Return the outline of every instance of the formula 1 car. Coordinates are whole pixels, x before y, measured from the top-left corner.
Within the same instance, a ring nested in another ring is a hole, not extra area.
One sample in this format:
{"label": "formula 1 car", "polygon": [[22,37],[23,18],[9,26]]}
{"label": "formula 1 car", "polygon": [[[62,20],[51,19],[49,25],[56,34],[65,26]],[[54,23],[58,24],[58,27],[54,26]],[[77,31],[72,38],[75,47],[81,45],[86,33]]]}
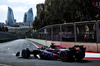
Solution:
{"label": "formula 1 car", "polygon": [[[65,48],[59,45],[52,45],[49,47],[42,47],[35,49],[31,50],[31,51],[27,48],[22,50],[21,55],[23,58],[29,58],[31,53],[32,54],[33,54],[35,58],[44,59],[62,59],[60,60],[64,62],[67,61],[71,61],[78,60],[82,60],[85,56],[85,50],[87,49],[82,46],[78,46],[78,45],[71,47],[68,49]],[[17,52],[16,56],[19,56],[20,54],[20,52]]]}

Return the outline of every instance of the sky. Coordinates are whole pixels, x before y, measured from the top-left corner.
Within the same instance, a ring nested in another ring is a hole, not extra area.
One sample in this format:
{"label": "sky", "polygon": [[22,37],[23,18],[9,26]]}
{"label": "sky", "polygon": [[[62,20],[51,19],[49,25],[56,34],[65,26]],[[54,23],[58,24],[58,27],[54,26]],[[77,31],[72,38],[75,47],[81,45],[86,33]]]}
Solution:
{"label": "sky", "polygon": [[9,6],[13,11],[14,17],[17,21],[15,22],[23,22],[24,13],[27,12],[31,7],[33,10],[34,18],[36,16],[36,12],[37,12],[36,8],[36,4],[43,3],[46,1],[44,0],[0,0],[0,22],[5,23],[5,20],[7,20],[7,16],[8,8]]}

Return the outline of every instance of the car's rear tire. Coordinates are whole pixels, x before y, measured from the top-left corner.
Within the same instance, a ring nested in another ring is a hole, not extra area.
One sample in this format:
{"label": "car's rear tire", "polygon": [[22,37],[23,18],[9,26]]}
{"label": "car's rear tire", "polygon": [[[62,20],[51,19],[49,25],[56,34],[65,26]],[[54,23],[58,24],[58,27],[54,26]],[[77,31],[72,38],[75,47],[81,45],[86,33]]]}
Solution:
{"label": "car's rear tire", "polygon": [[84,58],[78,58],[75,60],[80,61]]}
{"label": "car's rear tire", "polygon": [[69,59],[70,62],[74,62],[75,60],[75,58],[73,57]]}
{"label": "car's rear tire", "polygon": [[76,59],[77,61],[81,61],[85,56],[85,54],[80,54],[82,53],[76,55]]}
{"label": "car's rear tire", "polygon": [[61,52],[60,55],[61,62],[62,60],[63,62],[68,61],[68,56],[66,52]]}

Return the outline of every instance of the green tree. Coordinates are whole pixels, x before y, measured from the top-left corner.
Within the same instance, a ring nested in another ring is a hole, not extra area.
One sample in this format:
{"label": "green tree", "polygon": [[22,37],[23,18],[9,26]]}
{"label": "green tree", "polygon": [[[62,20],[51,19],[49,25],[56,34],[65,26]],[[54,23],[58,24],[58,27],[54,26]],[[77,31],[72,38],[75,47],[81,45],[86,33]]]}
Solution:
{"label": "green tree", "polygon": [[35,20],[33,22],[33,28],[37,30],[41,28],[41,23],[39,18],[37,17],[35,17]]}
{"label": "green tree", "polygon": [[39,18],[36,17],[34,23],[36,25],[36,29],[39,29],[45,26],[50,25],[56,24],[60,24],[64,23],[65,20],[68,24],[68,21],[70,24],[70,22],[85,21],[83,20],[87,21],[85,20],[91,20],[89,19],[93,20],[97,18],[95,16],[100,13],[98,13],[99,8],[98,7],[94,7],[94,3],[93,5],[94,0],[52,0],[51,3],[52,4],[47,6],[47,11],[42,11]]}
{"label": "green tree", "polygon": [[76,15],[77,7],[74,1],[74,0],[52,0],[50,7],[49,5],[49,10],[48,10],[50,14],[49,16],[52,16],[52,19],[51,17],[49,21],[52,20],[53,24],[60,24],[65,22],[63,21],[69,22],[74,21],[75,17],[74,18],[75,13]]}

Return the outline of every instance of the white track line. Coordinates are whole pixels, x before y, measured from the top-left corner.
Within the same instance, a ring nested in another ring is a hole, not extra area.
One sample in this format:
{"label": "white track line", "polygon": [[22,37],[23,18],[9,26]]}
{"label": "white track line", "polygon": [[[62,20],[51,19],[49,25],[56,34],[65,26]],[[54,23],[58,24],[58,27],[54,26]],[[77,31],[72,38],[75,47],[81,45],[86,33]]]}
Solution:
{"label": "white track line", "polygon": [[39,48],[37,45],[30,41],[30,43],[34,45],[35,47]]}

